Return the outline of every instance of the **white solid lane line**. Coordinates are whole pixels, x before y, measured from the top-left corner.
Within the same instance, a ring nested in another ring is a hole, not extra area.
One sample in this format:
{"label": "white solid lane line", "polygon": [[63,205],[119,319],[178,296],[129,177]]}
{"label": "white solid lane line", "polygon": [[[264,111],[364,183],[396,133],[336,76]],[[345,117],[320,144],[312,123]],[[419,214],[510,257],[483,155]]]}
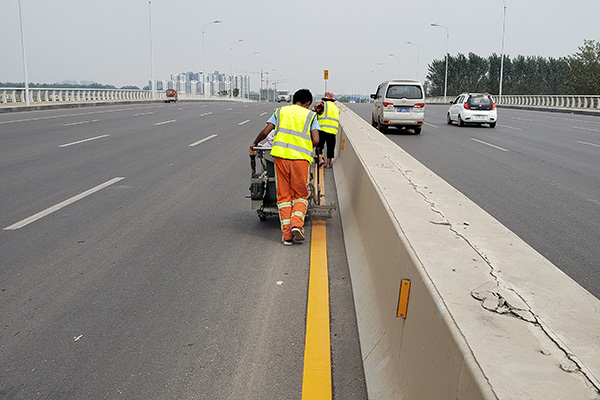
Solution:
{"label": "white solid lane line", "polygon": [[103,135],[86,139],[61,145],[57,146],[60,147],[67,147],[73,145],[82,143],[98,139],[110,136],[111,135],[105,134],[107,135]]}
{"label": "white solid lane line", "polygon": [[156,126],[170,123],[175,122],[177,121],[175,120],[168,120],[170,121],[165,121],[153,124]]}
{"label": "white solid lane line", "polygon": [[510,151],[506,149],[489,143],[475,138],[471,138],[471,140],[475,141],[480,143],[497,149],[503,151],[507,152]]}
{"label": "white solid lane line", "polygon": [[600,147],[600,144],[596,144],[582,141],[577,141],[577,143],[582,144],[598,147]]}
{"label": "white solid lane line", "polygon": [[240,126],[245,124],[251,121],[252,120],[247,120],[243,121],[237,124],[239,125],[240,125]]}
{"label": "white solid lane line", "polygon": [[16,230],[21,228],[69,205],[90,195],[117,182],[121,181],[125,177],[116,177],[104,183],[75,196],[68,199],[34,215],[16,223],[5,228],[2,230]]}
{"label": "white solid lane line", "polygon": [[189,147],[193,147],[204,142],[209,140],[217,136],[217,134],[213,134],[205,138],[193,143],[189,145]]}

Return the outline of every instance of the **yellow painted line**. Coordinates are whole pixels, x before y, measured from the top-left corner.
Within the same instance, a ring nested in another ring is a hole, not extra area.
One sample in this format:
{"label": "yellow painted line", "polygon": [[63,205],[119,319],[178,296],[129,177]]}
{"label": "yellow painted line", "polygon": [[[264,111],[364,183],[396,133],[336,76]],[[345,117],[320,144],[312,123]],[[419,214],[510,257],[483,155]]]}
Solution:
{"label": "yellow painted line", "polygon": [[320,192],[321,196],[319,205],[320,204],[325,204],[325,197],[324,174],[324,168],[320,168],[318,169],[319,179]]}
{"label": "yellow painted line", "polygon": [[[330,341],[329,292],[326,235],[326,220],[313,220],[312,228],[309,285],[305,347],[302,400],[332,400],[331,350]],[[315,178],[318,174],[321,191],[321,204],[324,204],[324,176],[323,169],[315,165]]]}
{"label": "yellow painted line", "polygon": [[310,271],[309,276],[309,286],[305,346],[302,400],[327,400],[332,399],[332,388],[331,365],[329,304],[327,255],[326,238],[326,224],[324,220],[314,220],[312,226]]}

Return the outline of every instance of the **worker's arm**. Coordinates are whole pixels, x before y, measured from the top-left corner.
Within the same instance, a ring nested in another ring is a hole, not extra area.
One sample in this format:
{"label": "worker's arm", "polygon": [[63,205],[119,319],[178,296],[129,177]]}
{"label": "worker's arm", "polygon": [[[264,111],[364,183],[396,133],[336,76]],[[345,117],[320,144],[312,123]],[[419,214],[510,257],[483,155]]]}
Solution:
{"label": "worker's arm", "polygon": [[315,129],[314,129],[312,130],[311,131],[311,135],[313,146],[315,146],[316,147],[319,143],[319,130]]}
{"label": "worker's arm", "polygon": [[258,146],[259,143],[266,138],[271,131],[275,128],[275,125],[269,122],[268,122],[263,130],[259,133],[254,141],[250,146],[250,151],[252,152],[254,147]]}

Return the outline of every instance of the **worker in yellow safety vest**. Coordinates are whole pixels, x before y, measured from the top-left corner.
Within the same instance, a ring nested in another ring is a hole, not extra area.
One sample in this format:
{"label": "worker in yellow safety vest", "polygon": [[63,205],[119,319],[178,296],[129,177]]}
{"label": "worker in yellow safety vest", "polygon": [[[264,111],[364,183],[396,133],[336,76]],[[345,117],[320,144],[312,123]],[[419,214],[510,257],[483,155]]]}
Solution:
{"label": "worker in yellow safety vest", "polygon": [[327,163],[324,168],[331,168],[331,163],[334,156],[334,152],[336,144],[336,136],[339,130],[339,119],[340,113],[339,109],[335,104],[334,94],[331,92],[326,92],[320,103],[315,108],[319,124],[321,128],[319,133],[320,141],[316,149],[316,152],[319,158],[319,166],[323,165],[323,152],[326,144],[327,146]]}
{"label": "worker in yellow safety vest", "polygon": [[310,163],[313,159],[313,149],[319,142],[319,131],[320,127],[315,114],[309,108],[313,100],[311,92],[306,89],[300,89],[293,96],[293,104],[276,109],[264,128],[258,135],[250,147],[251,151],[275,129],[271,154],[274,158],[277,193],[277,202],[280,218],[282,234],[282,241],[284,245],[291,245],[296,241],[301,241],[305,240],[304,227],[304,220],[308,206],[308,185]]}

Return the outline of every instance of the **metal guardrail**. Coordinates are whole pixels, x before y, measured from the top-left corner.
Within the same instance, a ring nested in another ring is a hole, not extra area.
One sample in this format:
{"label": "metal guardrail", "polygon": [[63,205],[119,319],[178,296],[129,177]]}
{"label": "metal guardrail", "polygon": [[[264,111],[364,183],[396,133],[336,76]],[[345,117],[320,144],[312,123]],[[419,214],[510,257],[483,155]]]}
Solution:
{"label": "metal guardrail", "polygon": [[[511,95],[503,95],[501,101],[498,101],[498,97],[493,95],[499,105],[521,106],[540,107],[572,109],[587,109],[600,110],[600,95]],[[426,98],[429,103],[448,103],[456,98],[452,95],[445,98],[442,96],[436,97]]]}
{"label": "metal guardrail", "polygon": [[[152,101],[152,92],[148,90],[126,89],[103,89],[81,88],[29,88],[30,104],[48,104],[60,102],[107,102],[130,101]],[[26,104],[26,96],[24,88],[0,88],[0,104],[8,104],[21,106]],[[231,98],[226,96],[205,96],[202,94],[194,94],[180,93],[178,97],[181,100],[231,100]],[[157,91],[155,100],[162,101],[166,100],[166,91]],[[238,101],[249,101],[246,99],[241,99],[234,96],[233,100]]]}

